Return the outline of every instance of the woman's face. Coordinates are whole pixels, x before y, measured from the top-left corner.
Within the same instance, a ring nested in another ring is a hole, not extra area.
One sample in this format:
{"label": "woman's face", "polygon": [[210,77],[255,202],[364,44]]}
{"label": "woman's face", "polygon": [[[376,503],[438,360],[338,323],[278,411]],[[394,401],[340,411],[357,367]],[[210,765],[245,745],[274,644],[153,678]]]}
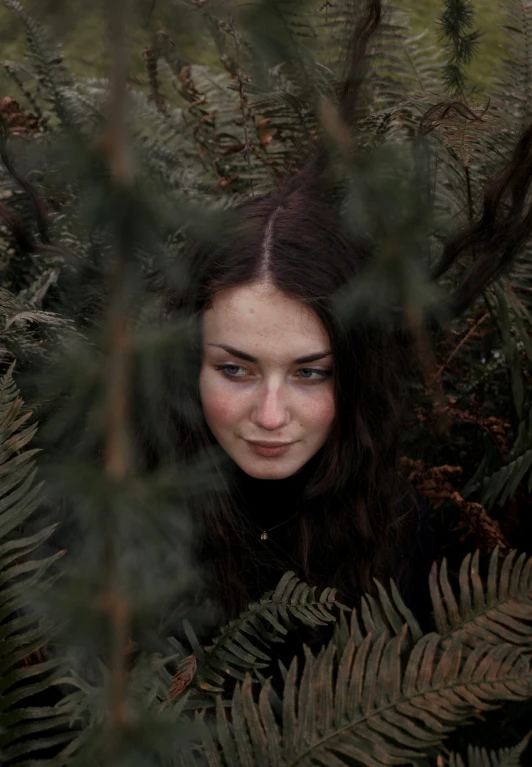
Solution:
{"label": "woman's face", "polygon": [[216,295],[212,305],[203,315],[203,358],[199,382],[200,397],[207,424],[220,445],[246,474],[261,479],[281,479],[292,475],[307,463],[324,444],[330,432],[335,414],[331,347],[327,332],[318,316],[299,301],[288,297],[270,283],[261,282],[222,291]]}

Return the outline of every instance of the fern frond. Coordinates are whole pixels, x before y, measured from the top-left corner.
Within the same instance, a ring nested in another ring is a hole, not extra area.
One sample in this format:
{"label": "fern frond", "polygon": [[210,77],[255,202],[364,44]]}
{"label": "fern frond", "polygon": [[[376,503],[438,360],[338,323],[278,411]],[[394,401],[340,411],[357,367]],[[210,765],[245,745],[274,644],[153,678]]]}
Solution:
{"label": "fern frond", "polygon": [[45,29],[25,11],[22,5],[16,0],[0,0],[5,7],[15,12],[25,26],[28,48],[35,67],[35,74],[45,97],[54,108],[58,117],[64,122],[68,122],[68,111],[61,95],[61,88],[69,83],[70,79],[65,68],[61,66],[63,56],[59,48],[51,42]]}
{"label": "fern frond", "polygon": [[487,505],[491,505],[498,499],[500,507],[513,496],[524,478],[529,474],[528,487],[529,493],[532,489],[532,407],[528,413],[528,421],[525,417],[519,424],[517,437],[508,457],[505,465],[489,476],[482,479],[482,501]]}
{"label": "fern frond", "polygon": [[55,661],[38,662],[24,668],[22,661],[47,643],[52,628],[31,611],[39,591],[48,587],[50,580],[46,574],[51,564],[60,557],[61,552],[40,561],[27,558],[50,537],[55,525],[42,529],[30,536],[23,533],[26,522],[39,505],[43,483],[35,483],[36,470],[33,459],[37,450],[27,449],[36,431],[36,426],[27,424],[32,414],[23,410],[23,404],[12,376],[13,364],[0,380],[0,659],[2,669],[0,684],[0,749],[3,764],[14,758],[28,754],[32,749],[65,741],[65,732],[46,735],[49,729],[68,725],[68,718],[59,716],[49,707],[28,707],[28,699],[46,689],[50,683],[49,674],[57,665]]}
{"label": "fern frond", "polygon": [[[459,632],[466,647],[474,647],[477,642],[496,644],[503,642],[522,648],[532,646],[532,557],[512,551],[500,562],[500,553],[496,548],[491,556],[486,586],[479,575],[479,552],[467,555],[462,562],[459,577],[459,595],[455,595],[448,577],[446,559],[439,568],[434,563],[429,579],[435,625],[445,647]],[[367,595],[362,598],[360,611],[353,610],[349,620],[341,613],[335,631],[335,644],[338,654],[342,653],[348,641],[359,647],[369,634],[375,642],[383,636],[386,640],[404,633],[404,646],[408,648],[421,639],[422,632],[415,618],[404,603],[392,580],[390,596],[377,581],[379,592],[377,599]]]}
{"label": "fern frond", "polygon": [[190,627],[186,625],[187,634],[198,664],[195,685],[198,689],[209,692],[219,692],[223,690],[224,679],[230,677],[243,680],[247,671],[267,668],[271,663],[271,655],[267,652],[269,644],[282,642],[289,630],[295,629],[297,624],[312,627],[323,626],[336,620],[334,613],[340,606],[335,597],[336,589],[326,587],[318,597],[315,589],[302,581],[289,570],[281,579],[275,590],[264,595],[259,602],[250,604],[237,618],[221,628],[210,646],[201,648]]}
{"label": "fern frond", "polygon": [[520,131],[529,123],[532,116],[532,4],[531,0],[506,0],[502,7],[502,11],[506,21],[504,27],[507,33],[507,45],[502,66],[502,71],[495,82],[494,93],[495,100],[507,117],[513,120],[516,128]]}
{"label": "fern frond", "polygon": [[501,122],[499,117],[488,113],[480,115],[484,110],[479,109],[477,119],[462,117],[456,114],[446,117],[439,125],[435,122],[434,127],[438,127],[441,140],[450,153],[458,159],[464,168],[472,166],[477,150],[485,151],[486,136],[500,128]]}
{"label": "fern frond", "polygon": [[496,548],[491,556],[485,588],[479,573],[479,552],[467,555],[461,564],[459,576],[459,597],[455,596],[448,578],[446,559],[439,569],[433,564],[429,582],[436,626],[445,643],[450,642],[457,631],[463,635],[465,644],[474,645],[478,641],[494,644],[504,642],[517,647],[532,647],[532,558],[523,553],[516,558],[517,553],[514,549],[499,563],[500,552]]}
{"label": "fern frond", "polygon": [[203,742],[208,762],[221,765],[246,764],[267,767],[275,765],[343,765],[355,760],[370,767],[407,763],[421,759],[430,748],[440,745],[446,736],[476,712],[497,707],[504,700],[522,700],[532,695],[532,670],[521,649],[505,645],[493,646],[482,643],[469,653],[465,650],[458,635],[443,649],[439,635],[429,634],[417,642],[404,660],[404,633],[386,642],[384,635],[375,643],[369,634],[359,648],[349,642],[338,662],[335,676],[335,648],[332,642],[315,656],[307,649],[303,673],[298,679],[298,661],[294,659],[287,674],[282,703],[282,721],[277,720],[270,698],[270,687],[268,681],[255,702],[250,674],[234,690],[230,719],[220,699],[217,703],[218,744]]}
{"label": "fern frond", "polygon": [[337,654],[341,655],[349,641],[354,642],[356,647],[360,646],[368,634],[372,636],[374,642],[382,636],[388,639],[400,634],[406,629],[405,640],[405,647],[415,644],[423,635],[420,625],[412,612],[404,602],[394,581],[390,578],[390,594],[376,578],[375,581],[379,594],[375,597],[368,594],[362,597],[360,610],[353,609],[348,621],[347,615],[345,611],[340,612],[335,629],[334,638]]}
{"label": "fern frond", "polygon": [[36,310],[25,310],[17,313],[7,318],[3,332],[7,331],[13,325],[20,327],[25,327],[27,323],[33,322],[47,324],[53,326],[64,326],[66,323],[63,318],[51,312],[48,312]]}
{"label": "fern frond", "polygon": [[223,682],[219,670],[238,679],[244,679],[243,669],[267,667],[271,661],[270,656],[262,649],[270,643],[280,642],[290,629],[295,629],[294,620],[307,626],[322,626],[336,619],[331,611],[339,606],[335,599],[336,589],[325,589],[320,596],[316,599],[316,588],[303,583],[293,572],[289,571],[282,578],[274,592],[265,595],[258,603],[254,603],[236,619],[220,629],[220,634],[215,638],[213,648],[207,648],[204,668],[198,668],[198,686],[203,689],[209,689],[210,684]]}
{"label": "fern frond", "polygon": [[23,81],[19,76],[20,72],[33,78],[33,73],[23,64],[19,62],[3,60],[0,63],[11,80],[22,94],[38,118],[42,118],[43,116],[39,105],[32,94],[25,85]]}
{"label": "fern frond", "polygon": [[443,64],[442,51],[427,40],[427,29],[420,34],[413,35],[407,13],[398,9],[393,9],[387,16],[381,27],[380,35],[373,54],[373,70],[370,77],[374,108],[393,108],[402,102],[408,100],[414,92],[421,93],[440,93],[443,86],[442,74]]}
{"label": "fern frond", "polygon": [[36,309],[41,309],[43,301],[48,291],[52,285],[56,283],[59,275],[59,269],[55,267],[43,272],[33,281],[31,285],[27,288],[19,292],[18,299],[24,303]]}
{"label": "fern frond", "polygon": [[440,92],[443,85],[442,76],[444,64],[442,50],[427,41],[428,30],[423,30],[420,34],[408,36],[402,44],[404,58],[405,62],[404,69],[410,70],[410,90],[430,92]]}
{"label": "fern frond", "polygon": [[515,493],[522,480],[529,474],[528,492],[532,492],[532,448],[527,450],[510,461],[486,480],[486,485],[483,496],[483,502],[487,505],[492,505],[498,497],[499,499],[499,506],[503,506]]}
{"label": "fern frond", "polygon": [[18,351],[21,355],[33,352],[42,353],[41,339],[46,332],[56,334],[62,331],[73,329],[73,323],[67,319],[53,312],[40,310],[34,305],[37,298],[47,290],[54,278],[49,272],[46,278],[34,280],[33,286],[17,295],[0,287],[0,350],[0,354],[9,352],[16,357]]}
{"label": "fern frond", "polygon": [[459,754],[452,753],[449,757],[448,767],[520,767],[521,763],[520,758],[530,739],[530,735],[527,735],[519,744],[512,748],[506,748],[495,751],[489,751],[484,748],[469,746],[467,753],[467,761],[465,762]]}

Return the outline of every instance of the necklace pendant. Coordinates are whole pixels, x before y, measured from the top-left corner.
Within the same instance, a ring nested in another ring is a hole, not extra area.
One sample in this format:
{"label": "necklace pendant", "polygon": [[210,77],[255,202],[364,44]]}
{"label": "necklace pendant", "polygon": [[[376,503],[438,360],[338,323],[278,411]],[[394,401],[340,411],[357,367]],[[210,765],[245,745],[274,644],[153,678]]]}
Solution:
{"label": "necklace pendant", "polygon": [[263,531],[260,536],[260,538],[263,542],[264,541],[268,539],[268,533],[265,531]]}

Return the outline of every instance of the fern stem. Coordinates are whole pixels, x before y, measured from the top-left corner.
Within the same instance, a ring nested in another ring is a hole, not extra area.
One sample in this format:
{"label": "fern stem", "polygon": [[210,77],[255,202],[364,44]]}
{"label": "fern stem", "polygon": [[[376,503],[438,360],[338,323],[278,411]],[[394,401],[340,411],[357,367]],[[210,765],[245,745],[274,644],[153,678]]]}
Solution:
{"label": "fern stem", "polygon": [[464,165],[465,176],[466,180],[467,195],[468,207],[468,213],[469,221],[472,221],[474,216],[474,206],[472,192],[472,188],[470,170],[468,166]]}

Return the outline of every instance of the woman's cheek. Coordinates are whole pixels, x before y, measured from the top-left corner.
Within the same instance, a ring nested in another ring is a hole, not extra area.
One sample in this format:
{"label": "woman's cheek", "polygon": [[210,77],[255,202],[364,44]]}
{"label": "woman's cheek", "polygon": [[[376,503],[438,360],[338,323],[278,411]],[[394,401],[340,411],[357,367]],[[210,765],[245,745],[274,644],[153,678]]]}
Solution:
{"label": "woman's cheek", "polygon": [[206,379],[200,381],[200,395],[204,414],[209,425],[229,425],[237,418],[238,404],[238,398],[221,387]]}
{"label": "woman's cheek", "polygon": [[330,391],[327,391],[321,396],[313,402],[306,403],[307,420],[315,425],[316,428],[328,428],[332,423],[335,416],[335,410],[334,393],[331,386]]}

